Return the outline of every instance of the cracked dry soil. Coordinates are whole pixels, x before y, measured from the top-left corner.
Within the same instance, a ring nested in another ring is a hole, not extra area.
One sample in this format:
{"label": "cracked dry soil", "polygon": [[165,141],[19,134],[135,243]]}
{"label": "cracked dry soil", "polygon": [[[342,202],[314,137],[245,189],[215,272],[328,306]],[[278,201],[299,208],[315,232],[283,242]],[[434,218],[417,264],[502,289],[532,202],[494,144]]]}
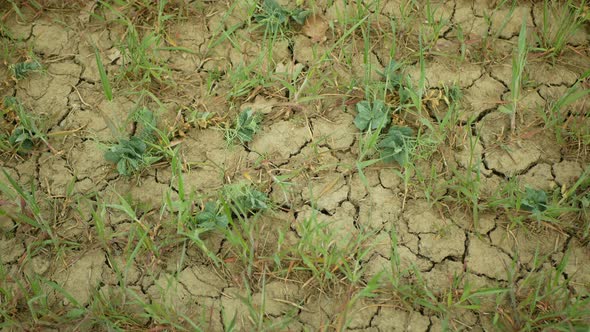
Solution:
{"label": "cracked dry soil", "polygon": [[[177,200],[178,187],[168,163],[157,164],[133,179],[123,178],[104,158],[104,145],[114,141],[110,120],[121,133],[131,134],[134,128],[123,121],[143,99],[125,92],[125,80],[116,84],[114,101],[105,100],[94,55],[94,45],[99,49],[110,74],[118,72],[122,59],[117,47],[125,32],[118,23],[101,22],[87,13],[89,7],[60,8],[56,1],[53,9],[37,12],[25,7],[26,20],[7,14],[4,23],[9,32],[1,37],[23,48],[30,47],[46,68],[19,81],[6,80],[1,95],[16,97],[42,121],[49,133],[69,133],[50,137],[51,151],[44,144],[27,157],[3,158],[1,167],[22,185],[36,184],[41,212],[64,244],[59,251],[38,244],[45,237],[29,225],[0,214],[0,253],[6,276],[2,288],[12,290],[18,280],[34,275],[56,283],[72,296],[67,299],[54,288],[46,287],[47,302],[58,311],[73,305],[88,306],[95,297],[127,303],[122,309],[144,328],[158,327],[139,302],[166,306],[206,324],[201,328],[212,331],[227,329],[233,316],[238,331],[256,329],[250,310],[262,308],[264,319],[279,324],[289,331],[346,329],[361,331],[437,331],[455,329],[493,330],[494,297],[484,298],[481,313],[456,309],[445,322],[438,313],[418,304],[409,305],[385,284],[377,297],[353,299],[354,291],[343,282],[324,288],[297,269],[287,276],[261,275],[281,236],[282,246],[297,247],[302,240],[304,223],[313,213],[333,236],[333,246],[342,250],[366,231],[374,235],[362,244],[369,248],[359,262],[365,284],[378,275],[392,276],[409,285],[419,285],[440,299],[468,284],[472,289],[508,287],[533,271],[555,270],[565,252],[571,255],[562,274],[576,294],[587,294],[590,287],[590,248],[577,234],[548,227],[514,227],[505,213],[483,210],[476,223],[468,209],[432,202],[433,194],[444,198],[449,189],[434,181],[431,194],[421,189],[414,175],[408,187],[395,172],[400,167],[379,163],[364,170],[368,187],[353,169],[359,151],[359,132],[354,126],[354,104],[347,101],[341,87],[327,86],[320,92],[328,97],[263,123],[262,129],[247,146],[228,146],[220,129],[188,128],[179,145],[184,164],[185,189],[200,197],[210,196],[227,183],[248,179],[265,189],[279,209],[256,218],[256,279],[247,273],[231,243],[218,234],[205,235],[206,246],[227,264],[217,269],[200,249],[178,237],[159,212],[168,192]],[[523,185],[545,190],[572,186],[588,166],[589,156],[567,145],[558,145],[551,130],[543,128],[536,111],[552,103],[590,67],[588,27],[581,30],[557,63],[537,57],[528,62],[529,81],[520,104],[520,135],[509,135],[508,117],[497,109],[509,96],[512,50],[524,17],[531,31],[539,22],[539,4],[523,2],[517,6],[513,18],[504,23],[504,8],[487,21],[483,16],[493,8],[492,1],[436,1],[441,18],[449,22],[427,60],[425,70],[428,89],[439,90],[455,83],[464,92],[458,122],[459,140],[433,160],[416,164],[417,169],[437,168],[443,181],[453,177],[452,170],[479,169],[481,197],[490,197],[507,181],[517,179]],[[234,83],[227,70],[251,61],[262,51],[261,35],[242,21],[246,10],[239,5],[229,14],[225,3],[205,1],[190,19],[173,21],[168,28],[171,42],[196,52],[160,52],[177,85],[161,92],[162,110],[157,125],[163,129],[175,123],[181,108],[191,106],[226,116],[239,107],[249,107],[268,116],[285,109],[281,104],[287,99],[276,85],[255,91],[236,105],[225,98]],[[271,55],[273,68],[308,68],[337,41],[338,27],[325,41],[317,42],[298,32],[289,40],[278,40]],[[121,212],[108,210],[103,216],[106,243],[100,243],[94,212],[99,203],[118,204],[120,193],[136,202],[154,253],[129,257],[139,240],[128,237],[139,224]],[[351,53],[351,61],[322,65],[319,80],[349,82],[364,75],[362,38],[352,38],[334,51]],[[458,63],[444,53],[458,54],[455,26],[460,26],[471,42],[467,50],[475,58],[484,37],[491,33],[490,60]],[[384,1],[370,9],[376,29],[391,19],[402,21],[399,1]],[[377,33],[368,58],[374,71],[382,70],[390,58],[387,37]],[[316,1],[318,14],[333,23],[357,6],[341,1]],[[239,50],[226,39],[211,47],[220,27],[233,28]],[[287,192],[269,179],[269,174],[290,176],[291,187]],[[590,124],[587,114],[571,109],[570,122]],[[415,80],[421,71],[415,61],[408,66],[408,74]],[[30,320],[25,306],[11,314],[18,319]],[[431,108],[433,122],[446,110]],[[544,266],[535,266],[535,257],[548,257]],[[109,15],[101,6],[90,8],[98,14]],[[0,64],[0,73],[9,77],[8,67]],[[222,73],[207,87],[212,73]]]}

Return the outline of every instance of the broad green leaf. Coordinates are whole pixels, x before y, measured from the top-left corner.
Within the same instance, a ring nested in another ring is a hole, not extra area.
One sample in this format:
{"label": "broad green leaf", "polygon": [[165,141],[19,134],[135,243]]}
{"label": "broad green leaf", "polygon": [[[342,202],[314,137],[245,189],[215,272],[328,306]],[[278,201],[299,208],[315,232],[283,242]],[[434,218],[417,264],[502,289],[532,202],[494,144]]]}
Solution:
{"label": "broad green leaf", "polygon": [[390,121],[389,113],[389,109],[383,102],[379,100],[375,100],[372,105],[367,101],[362,101],[356,104],[357,115],[355,118],[354,123],[357,128],[362,131],[369,129],[375,130],[376,129],[385,127]]}
{"label": "broad green leaf", "polygon": [[411,138],[413,133],[412,128],[406,127],[392,126],[382,141],[377,146],[381,152],[381,159],[385,162],[390,162],[395,161],[403,167],[409,160],[409,152],[411,145]]}

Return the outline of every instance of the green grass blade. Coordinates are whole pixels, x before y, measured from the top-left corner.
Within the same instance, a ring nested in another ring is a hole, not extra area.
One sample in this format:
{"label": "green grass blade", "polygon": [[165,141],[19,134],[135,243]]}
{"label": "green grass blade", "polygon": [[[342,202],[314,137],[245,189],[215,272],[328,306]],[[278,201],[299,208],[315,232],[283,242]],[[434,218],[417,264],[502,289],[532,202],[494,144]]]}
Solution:
{"label": "green grass blade", "polygon": [[112,93],[112,89],[106,72],[102,62],[98,48],[95,47],[95,54],[97,65],[101,80],[103,88],[104,93],[107,100],[112,101],[113,97]]}

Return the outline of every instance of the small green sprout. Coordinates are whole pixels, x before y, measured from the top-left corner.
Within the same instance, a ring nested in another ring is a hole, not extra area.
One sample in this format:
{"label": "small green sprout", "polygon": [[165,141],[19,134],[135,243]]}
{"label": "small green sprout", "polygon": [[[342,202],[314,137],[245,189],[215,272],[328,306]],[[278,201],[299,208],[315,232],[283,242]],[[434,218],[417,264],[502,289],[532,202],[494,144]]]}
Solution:
{"label": "small green sprout", "polygon": [[546,192],[542,190],[533,189],[529,187],[525,187],[525,196],[520,205],[523,210],[531,212],[535,214],[541,213],[547,209],[547,200],[548,200]]}
{"label": "small green sprout", "polygon": [[30,152],[33,148],[39,139],[44,140],[44,138],[37,126],[36,121],[28,114],[20,101],[14,97],[10,96],[4,98],[4,106],[7,110],[2,113],[9,112],[13,112],[16,116],[17,122],[14,128],[8,137],[8,142],[11,149],[21,154]]}
{"label": "small green sprout", "polygon": [[404,166],[409,160],[409,156],[412,143],[411,139],[413,135],[413,130],[408,127],[392,126],[384,137],[377,145],[381,153],[381,161],[388,162],[396,161],[399,165]]}
{"label": "small green sprout", "polygon": [[42,67],[40,63],[38,61],[34,60],[30,60],[30,61],[21,62],[11,65],[10,64],[10,69],[15,79],[19,80],[25,78],[28,74],[32,72],[39,71]]}
{"label": "small green sprout", "polygon": [[259,129],[259,125],[262,119],[261,115],[257,114],[251,109],[247,108],[239,114],[235,122],[234,126],[226,131],[226,140],[229,142],[233,142],[237,139],[242,144],[252,141],[254,135]]}
{"label": "small green sprout", "polygon": [[116,164],[118,173],[125,176],[129,176],[147,166],[157,161],[161,158],[157,156],[152,156],[147,153],[147,144],[141,139],[135,136],[128,139],[120,139],[118,144],[110,147],[105,154],[105,159]]}
{"label": "small green sprout", "polygon": [[269,197],[264,193],[259,191],[248,184],[244,183],[236,183],[238,184],[227,185],[223,187],[217,200],[205,203],[203,210],[197,213],[194,218],[195,227],[202,229],[209,230],[228,227],[230,216],[242,217],[243,218],[268,209]]}
{"label": "small green sprout", "polygon": [[280,28],[289,24],[290,19],[301,25],[304,24],[307,17],[310,13],[310,11],[298,8],[299,9],[290,10],[282,7],[274,0],[265,0],[260,8],[260,13],[253,16],[255,21],[264,25],[272,32],[276,32],[280,30]]}
{"label": "small green sprout", "polygon": [[369,129],[375,130],[376,129],[385,127],[390,121],[389,112],[390,114],[390,109],[383,102],[379,100],[375,100],[372,104],[367,101],[362,101],[356,104],[356,108],[358,113],[354,121],[355,126],[362,131]]}
{"label": "small green sprout", "polygon": [[105,154],[105,159],[117,165],[117,169],[118,173],[125,176],[129,176],[154,163],[163,157],[155,155],[150,147],[154,145],[152,142],[155,138],[154,133],[156,130],[156,119],[153,112],[144,107],[140,109],[133,114],[133,118],[137,122],[138,128],[136,134],[129,139],[122,138],[118,140],[118,143],[109,147]]}
{"label": "small green sprout", "polygon": [[214,202],[210,201],[205,204],[203,209],[201,212],[197,213],[194,219],[197,227],[203,229],[207,229],[224,228],[229,224],[227,216],[224,212],[222,206],[220,206],[219,202]]}

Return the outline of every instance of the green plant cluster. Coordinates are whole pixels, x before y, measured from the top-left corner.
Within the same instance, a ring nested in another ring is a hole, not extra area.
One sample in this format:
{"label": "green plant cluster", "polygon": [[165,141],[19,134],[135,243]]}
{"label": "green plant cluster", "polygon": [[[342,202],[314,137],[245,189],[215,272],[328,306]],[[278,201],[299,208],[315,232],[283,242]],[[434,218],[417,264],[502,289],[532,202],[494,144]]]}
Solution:
{"label": "green plant cluster", "polygon": [[4,102],[5,111],[2,113],[14,112],[17,119],[17,123],[7,139],[8,141],[9,148],[20,154],[31,152],[39,139],[42,139],[41,131],[39,130],[35,120],[28,114],[20,101],[16,97],[8,96],[10,97],[5,97]]}
{"label": "green plant cluster", "polygon": [[236,119],[232,128],[227,129],[225,135],[226,140],[231,143],[237,140],[242,144],[252,141],[254,134],[259,130],[262,119],[262,115],[255,113],[251,108],[247,108],[241,112]]}
{"label": "green plant cluster", "polygon": [[260,7],[258,13],[253,16],[254,20],[264,26],[273,33],[278,31],[289,24],[291,20],[301,25],[304,24],[306,19],[311,11],[299,8],[291,10],[283,7],[274,0],[264,0],[263,4]]}
{"label": "green plant cluster", "polygon": [[227,185],[221,190],[220,195],[216,200],[205,203],[203,209],[195,215],[194,220],[195,227],[202,229],[211,229],[228,227],[230,219],[234,216],[244,218],[252,214],[268,209],[269,200],[267,195],[247,184],[241,183],[236,184]]}
{"label": "green plant cluster", "polygon": [[27,76],[32,72],[39,71],[42,67],[42,66],[38,61],[34,60],[29,60],[31,61],[28,61],[16,63],[10,66],[10,69],[13,75],[17,80],[21,80]]}
{"label": "green plant cluster", "polygon": [[[390,162],[394,161],[403,167],[409,160],[412,143],[413,130],[409,127],[397,126],[391,126],[386,134],[381,136],[376,146],[380,153],[380,159],[385,162]],[[355,126],[361,131],[370,132],[375,131],[379,133],[384,130],[391,121],[391,110],[383,101],[375,100],[371,103],[367,100],[359,102],[356,106],[357,114],[354,121]]]}
{"label": "green plant cluster", "polygon": [[156,120],[153,112],[146,108],[142,108],[136,113],[136,120],[139,127],[141,127],[135,135],[128,139],[124,138],[119,139],[117,143],[109,147],[104,156],[106,160],[115,164],[117,168],[118,173],[125,176],[129,176],[154,163],[162,158],[151,149],[153,145],[154,135]]}

